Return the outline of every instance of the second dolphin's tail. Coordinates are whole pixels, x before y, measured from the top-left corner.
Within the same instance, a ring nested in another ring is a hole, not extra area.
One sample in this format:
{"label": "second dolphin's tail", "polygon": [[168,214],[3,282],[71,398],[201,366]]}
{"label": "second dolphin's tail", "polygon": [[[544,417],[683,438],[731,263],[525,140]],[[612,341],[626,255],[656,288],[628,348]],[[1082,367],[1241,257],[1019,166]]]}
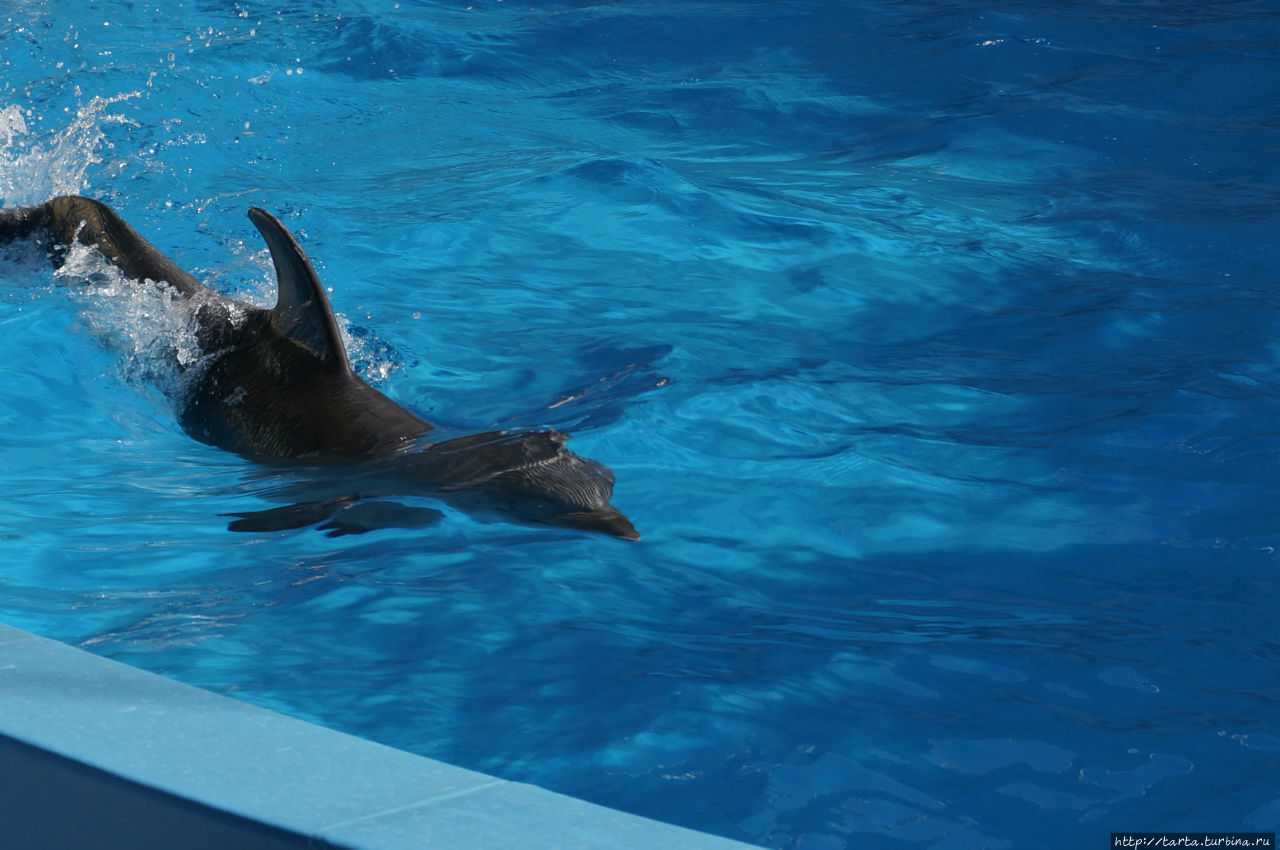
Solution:
{"label": "second dolphin's tail", "polygon": [[42,236],[52,241],[50,255],[55,265],[60,265],[66,253],[66,248],[76,242],[94,248],[132,279],[167,283],[188,298],[207,292],[205,287],[140,235],[109,207],[100,202],[80,196],[58,196],[40,205],[0,209],[0,244],[27,237]]}
{"label": "second dolphin's tail", "polygon": [[5,244],[17,239],[27,238],[36,233],[47,229],[49,225],[48,203],[23,207],[11,207],[0,209],[0,245]]}

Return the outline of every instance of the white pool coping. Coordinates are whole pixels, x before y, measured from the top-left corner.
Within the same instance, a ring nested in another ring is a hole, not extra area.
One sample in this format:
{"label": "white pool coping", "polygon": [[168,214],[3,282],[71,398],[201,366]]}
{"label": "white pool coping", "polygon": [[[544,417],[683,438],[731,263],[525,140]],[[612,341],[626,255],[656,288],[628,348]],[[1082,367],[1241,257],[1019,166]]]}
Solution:
{"label": "white pool coping", "polygon": [[276,848],[349,848],[357,850],[564,848],[575,849],[745,850],[749,845],[617,811],[525,784],[503,780],[360,739],[173,681],[0,623],[0,845],[9,850],[81,850],[91,847],[269,850]]}

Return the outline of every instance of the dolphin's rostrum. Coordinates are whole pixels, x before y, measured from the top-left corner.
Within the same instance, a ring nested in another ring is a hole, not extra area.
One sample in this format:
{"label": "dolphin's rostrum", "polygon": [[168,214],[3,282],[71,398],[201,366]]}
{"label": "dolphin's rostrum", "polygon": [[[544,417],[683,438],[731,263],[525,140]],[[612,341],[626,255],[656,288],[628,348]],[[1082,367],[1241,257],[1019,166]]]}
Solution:
{"label": "dolphin's rostrum", "polygon": [[352,371],[328,298],[302,248],[279,220],[262,209],[252,208],[248,216],[267,242],[278,281],[278,301],[269,310],[223,297],[186,273],[103,203],[79,196],[61,196],[39,205],[0,210],[0,244],[27,235],[48,240],[56,264],[75,241],[95,249],[131,279],[166,284],[193,309],[201,365],[179,407],[179,424],[195,439],[290,472],[299,501],[287,506],[238,516],[228,527],[238,531],[268,531],[322,523],[334,534],[362,531],[439,514],[384,501],[389,497],[427,495],[476,511],[496,510],[526,520],[604,533],[628,540],[640,539],[632,524],[609,503],[615,478],[607,467],[566,449],[567,435],[559,431],[491,432],[434,442],[428,437],[433,426],[367,384]]}

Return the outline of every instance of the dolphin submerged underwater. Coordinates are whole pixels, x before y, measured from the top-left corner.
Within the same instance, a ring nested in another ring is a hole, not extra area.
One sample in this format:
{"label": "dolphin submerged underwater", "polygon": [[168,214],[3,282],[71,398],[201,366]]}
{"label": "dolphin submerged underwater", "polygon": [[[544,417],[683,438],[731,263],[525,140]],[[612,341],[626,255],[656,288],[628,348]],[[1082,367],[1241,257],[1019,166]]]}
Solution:
{"label": "dolphin submerged underwater", "polygon": [[250,208],[249,217],[267,243],[277,276],[278,302],[270,310],[224,297],[182,270],[103,203],[79,196],[60,196],[38,205],[0,209],[0,245],[28,236],[46,242],[55,265],[60,265],[74,242],[96,250],[131,280],[161,284],[191,312],[200,355],[179,404],[178,422],[194,439],[243,456],[269,469],[289,472],[298,501],[280,508],[241,514],[228,527],[234,531],[269,531],[317,525],[335,535],[391,526],[423,526],[440,513],[384,501],[389,496],[430,496],[478,514],[494,511],[519,519],[639,540],[640,536],[624,515],[609,503],[615,478],[606,466],[566,449],[567,434],[556,430],[521,432],[494,431],[435,442],[426,438],[433,426],[373,388],[353,372],[329,301],[305,253],[281,222],[263,209]]}

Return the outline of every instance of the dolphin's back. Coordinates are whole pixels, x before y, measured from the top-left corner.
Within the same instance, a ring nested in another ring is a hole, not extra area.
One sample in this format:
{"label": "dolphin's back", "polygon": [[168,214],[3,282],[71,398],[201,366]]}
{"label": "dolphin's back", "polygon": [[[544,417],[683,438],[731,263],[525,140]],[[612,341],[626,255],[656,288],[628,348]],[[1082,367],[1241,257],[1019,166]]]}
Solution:
{"label": "dolphin's back", "polygon": [[301,247],[275,216],[254,207],[248,215],[267,242],[277,274],[279,296],[273,309],[248,308],[243,322],[231,328],[191,392],[180,418],[185,431],[202,441],[249,456],[271,458],[325,456],[350,460],[383,454],[432,429],[431,425],[368,385],[352,371],[335,317],[322,285]]}
{"label": "dolphin's back", "polygon": [[254,458],[292,458],[325,456],[346,460],[374,456],[392,451],[406,440],[430,431],[432,426],[364,382],[348,369],[326,369],[310,350],[274,332],[272,311],[255,309],[235,331],[235,341],[213,357],[193,385],[178,418],[186,433],[203,442]]}

